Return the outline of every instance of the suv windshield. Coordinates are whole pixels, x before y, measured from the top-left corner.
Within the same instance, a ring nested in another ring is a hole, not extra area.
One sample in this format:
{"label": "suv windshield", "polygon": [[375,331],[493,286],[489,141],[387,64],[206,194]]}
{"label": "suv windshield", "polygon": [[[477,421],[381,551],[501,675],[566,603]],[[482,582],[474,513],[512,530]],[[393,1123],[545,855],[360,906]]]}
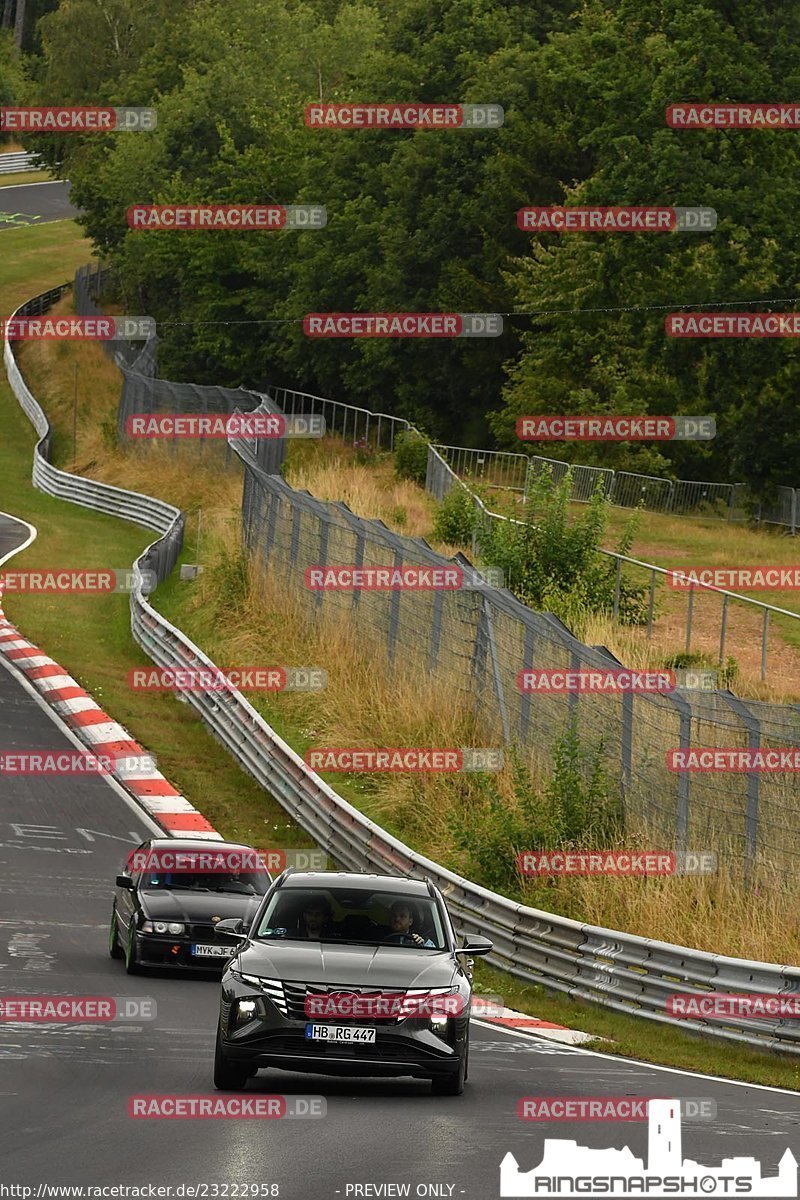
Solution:
{"label": "suv windshield", "polygon": [[261,919],[256,936],[260,939],[289,939],[381,945],[442,950],[446,948],[446,938],[437,906],[431,898],[388,891],[371,892],[365,889],[347,888],[297,888],[279,889],[272,897]]}

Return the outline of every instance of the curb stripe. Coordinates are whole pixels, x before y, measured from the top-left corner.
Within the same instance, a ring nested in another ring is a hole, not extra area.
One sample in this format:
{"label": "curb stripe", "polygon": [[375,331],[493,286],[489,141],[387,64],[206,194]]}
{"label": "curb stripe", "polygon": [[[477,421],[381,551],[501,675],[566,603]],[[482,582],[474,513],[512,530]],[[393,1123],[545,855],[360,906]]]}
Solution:
{"label": "curb stripe", "polygon": [[[19,630],[4,616],[2,608],[2,591],[0,587],[0,652],[21,671],[51,707],[92,753],[101,751],[110,756],[151,757],[131,736],[127,730],[104,712],[87,691],[58,664],[20,634]],[[210,841],[223,841],[222,836],[205,817],[157,771],[143,775],[141,765],[121,762],[111,773],[141,807],[167,834],[178,835],[191,833],[194,837]]]}

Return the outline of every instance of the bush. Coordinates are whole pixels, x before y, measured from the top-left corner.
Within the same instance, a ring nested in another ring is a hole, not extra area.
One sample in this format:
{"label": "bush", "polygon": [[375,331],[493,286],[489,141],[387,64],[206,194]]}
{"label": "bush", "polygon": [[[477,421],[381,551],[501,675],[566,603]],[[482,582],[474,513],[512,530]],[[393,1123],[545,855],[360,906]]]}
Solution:
{"label": "bush", "polygon": [[394,457],[396,474],[401,478],[409,479],[424,487],[427,473],[428,451],[428,442],[417,433],[413,431],[404,431],[398,435],[395,444]]}
{"label": "bush", "polygon": [[437,540],[453,545],[466,546],[470,545],[478,514],[474,499],[466,489],[456,485],[446,495],[436,511],[433,528],[433,535]]}
{"label": "bush", "polygon": [[[615,593],[616,561],[601,553],[610,503],[599,487],[579,517],[570,520],[572,478],[570,472],[556,485],[549,471],[543,471],[535,480],[529,492],[527,505],[519,522],[495,521],[479,541],[484,564],[502,568],[509,589],[528,607],[554,612],[569,624],[569,613],[612,613]],[[647,587],[629,582],[623,575],[620,582],[619,621],[623,624],[638,624],[647,619]],[[617,553],[628,554],[641,514],[636,510],[628,520],[617,547]]]}
{"label": "bush", "polygon": [[[501,793],[496,782],[489,776],[475,776],[473,790],[463,814],[453,820],[454,843],[465,855],[464,874],[485,886],[516,899],[523,898],[523,880],[517,868],[517,855],[530,850],[608,849],[621,844],[624,833],[623,809],[618,792],[608,777],[604,763],[605,749],[602,741],[591,751],[581,747],[575,723],[569,721],[552,746],[553,774],[543,789],[537,791],[530,773],[513,750],[507,754],[512,776],[513,801]],[[531,889],[545,898],[552,881],[524,880],[525,894],[530,901]]]}

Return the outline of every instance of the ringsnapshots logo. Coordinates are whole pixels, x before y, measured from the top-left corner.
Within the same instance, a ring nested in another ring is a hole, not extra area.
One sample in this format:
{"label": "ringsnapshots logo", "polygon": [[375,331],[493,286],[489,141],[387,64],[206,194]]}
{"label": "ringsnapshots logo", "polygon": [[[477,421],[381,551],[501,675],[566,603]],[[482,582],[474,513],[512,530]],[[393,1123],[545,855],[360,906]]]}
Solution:
{"label": "ringsnapshots logo", "polygon": [[559,876],[664,877],[680,875],[708,875],[717,871],[717,854],[712,851],[663,851],[659,850],[627,851],[596,850],[588,851],[549,851],[538,849],[517,854],[517,868],[521,875],[533,877],[546,876]]}
{"label": "ringsnapshots logo", "polygon": [[253,412],[228,414],[194,414],[146,413],[128,416],[126,420],[126,436],[132,439],[164,439],[177,440],[218,439],[277,440],[285,438],[323,438],[326,431],[326,421],[322,415],[289,415]]}
{"label": "ringsnapshots logo", "polygon": [[113,1023],[134,1023],[155,1021],[157,1014],[156,1000],[151,997],[120,997],[51,995],[28,995],[0,996],[0,1023],[31,1024],[94,1025]]}
{"label": "ringsnapshots logo", "polygon": [[303,319],[303,331],[308,338],[472,338],[499,337],[503,332],[503,317],[498,313],[334,313],[308,313]]}
{"label": "ringsnapshots logo", "polygon": [[392,772],[424,773],[493,772],[503,770],[505,753],[499,748],[443,748],[421,747],[391,748],[328,748],[308,749],[303,756],[305,764],[316,771],[367,773]]}
{"label": "ringsnapshots logo", "polygon": [[306,126],[312,129],[367,130],[458,130],[463,129],[478,130],[497,129],[504,124],[504,109],[499,104],[486,104],[395,102],[376,102],[351,104],[312,103],[305,107],[304,117]]}
{"label": "ringsnapshots logo", "polygon": [[285,1119],[317,1119],[325,1116],[327,1109],[326,1099],[322,1096],[252,1094],[224,1096],[218,1093],[214,1095],[194,1094],[183,1095],[173,1094],[134,1095],[130,1097],[127,1104],[128,1116],[134,1119],[194,1120],[199,1119],[249,1119],[262,1120]]}
{"label": "ringsnapshots logo", "polygon": [[726,1157],[719,1166],[707,1167],[694,1160],[684,1159],[682,1149],[682,1114],[680,1098],[654,1099],[648,1101],[647,1160],[636,1157],[628,1146],[619,1149],[582,1146],[573,1139],[548,1138],[544,1142],[540,1163],[528,1171],[521,1170],[515,1156],[508,1151],[500,1164],[500,1196],[504,1198],[536,1197],[540,1200],[582,1195],[668,1197],[745,1195],[771,1198],[797,1196],[797,1161],[788,1147],[781,1158],[776,1176],[764,1177],[760,1163],[753,1157]]}
{"label": "ringsnapshots logo", "polygon": [[132,668],[127,675],[128,688],[133,691],[150,691],[161,692],[174,691],[202,693],[240,691],[324,691],[328,685],[328,672],[320,667],[284,666],[254,667],[247,666],[235,668],[166,668],[148,667]]}
{"label": "ringsnapshots logo", "polygon": [[224,204],[179,204],[143,205],[131,205],[126,214],[127,226],[134,231],[211,231],[264,232],[288,230],[300,231],[322,229],[327,225],[327,209],[319,204],[292,205]]}
{"label": "ringsnapshots logo", "polygon": [[647,441],[712,440],[716,435],[716,424],[714,416],[592,416],[563,415],[559,416],[526,416],[518,418],[516,425],[517,438],[526,441]]}
{"label": "ringsnapshots logo", "polygon": [[676,313],[665,316],[665,332],[670,338],[800,338],[800,313],[744,313]]}
{"label": "ringsnapshots logo", "polygon": [[386,567],[366,567],[355,564],[310,566],[304,570],[304,584],[307,589],[320,592],[335,591],[451,591],[484,590],[488,588],[504,588],[505,578],[502,568],[485,568],[481,570],[454,566],[436,567],[409,565]]}
{"label": "ringsnapshots logo", "polygon": [[[522,1120],[536,1122],[647,1122],[649,1118],[649,1107],[653,1100],[661,1097],[612,1096],[527,1096],[519,1099],[517,1106],[517,1117]],[[717,1116],[717,1101],[711,1097],[682,1097],[679,1102],[681,1115],[684,1120],[695,1121],[714,1121]]]}
{"label": "ringsnapshots logo", "polygon": [[138,585],[145,591],[153,591],[157,582],[155,571],[126,568],[120,570],[102,569],[63,569],[53,568],[3,572],[0,576],[0,594],[33,594],[56,595],[62,594],[94,596],[114,594],[130,594]]}
{"label": "ringsnapshots logo", "polygon": [[800,105],[794,102],[742,103],[720,102],[683,102],[668,106],[665,113],[667,126],[676,129],[800,129]]}
{"label": "ringsnapshots logo", "polygon": [[38,750],[8,751],[0,752],[0,775],[19,776],[67,776],[116,775],[126,778],[152,779],[159,774],[155,757],[145,753],[109,754],[75,750]]}
{"label": "ringsnapshots logo", "polygon": [[25,340],[78,340],[82,341],[147,340],[156,334],[156,323],[153,318],[145,316],[91,317],[42,315],[13,317],[3,320],[2,325],[5,338],[10,341]]}
{"label": "ringsnapshots logo", "polygon": [[602,233],[625,232],[708,232],[717,228],[717,214],[714,209],[701,207],[615,207],[570,207],[556,206],[544,207],[533,206],[521,208],[516,215],[518,228],[527,232],[554,232],[558,233],[577,232]]}
{"label": "ringsnapshots logo", "polygon": [[4,107],[0,108],[0,133],[96,133],[125,131],[138,132],[151,132],[157,127],[157,114],[155,109],[134,107],[90,107],[82,106],[60,107]]}

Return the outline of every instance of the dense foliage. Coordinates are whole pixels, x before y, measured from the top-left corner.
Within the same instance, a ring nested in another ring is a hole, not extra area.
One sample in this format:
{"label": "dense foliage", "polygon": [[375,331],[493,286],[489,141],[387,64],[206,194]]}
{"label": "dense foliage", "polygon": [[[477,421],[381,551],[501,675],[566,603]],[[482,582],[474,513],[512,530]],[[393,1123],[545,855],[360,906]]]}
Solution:
{"label": "dense foliage", "polygon": [[[518,447],[513,418],[524,413],[715,413],[720,435],[711,443],[555,446],[546,453],[623,468],[709,479],[748,480],[759,492],[776,483],[800,485],[800,357],[792,340],[669,340],[662,319],[673,306],[776,300],[775,310],[792,309],[800,252],[793,228],[800,186],[800,131],[675,131],[664,123],[665,105],[682,100],[790,100],[800,93],[800,7],[753,0],[536,0],[246,0],[65,0],[49,13],[46,1],[27,58],[30,86],[38,102],[153,105],[160,121],[156,133],[47,139],[49,156],[70,179],[97,248],[125,273],[130,308],[163,321],[162,367],[172,376],[255,386],[282,382],[405,416],[445,442]],[[124,214],[132,202],[228,202],[320,202],[329,210],[325,231],[251,234],[132,233]],[[506,122],[498,131],[318,131],[305,128],[303,107],[312,100],[457,100],[503,104]],[[719,213],[716,233],[523,235],[514,220],[520,205],[562,203],[706,205]],[[507,315],[505,335],[494,340],[308,340],[301,329],[305,312],[326,311],[504,311]],[[0,56],[0,87],[13,68]]]}

